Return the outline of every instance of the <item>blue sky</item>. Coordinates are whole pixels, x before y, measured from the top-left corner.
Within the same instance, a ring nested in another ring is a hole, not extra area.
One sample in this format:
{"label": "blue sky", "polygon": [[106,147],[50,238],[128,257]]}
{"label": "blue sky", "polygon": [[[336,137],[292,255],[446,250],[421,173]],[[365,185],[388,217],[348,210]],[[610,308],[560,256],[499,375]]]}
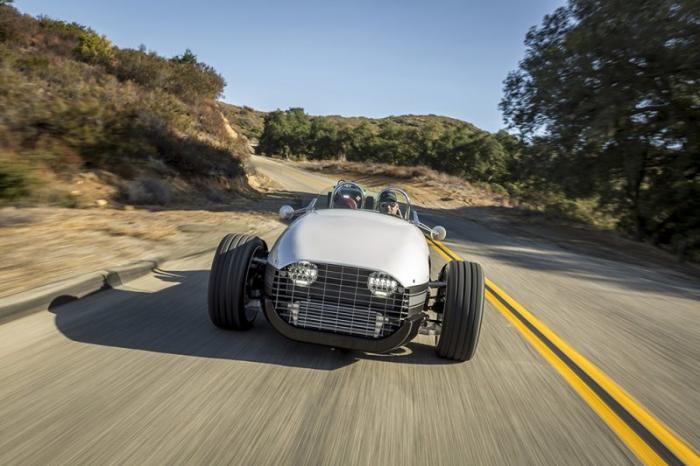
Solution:
{"label": "blue sky", "polygon": [[122,0],[118,1],[56,0],[15,0],[15,7],[34,15],[42,14],[87,25],[107,36],[119,47],[138,47],[141,43],[165,56],[180,54],[188,47],[203,61],[215,67],[227,80],[224,101],[265,110],[302,106],[311,114],[361,115],[375,117],[404,114],[439,114],[463,119],[493,132],[503,126],[498,106],[502,93],[502,81],[524,55],[523,39],[529,27],[540,23],[543,16],[566,2],[559,0],[364,1],[236,1]]}

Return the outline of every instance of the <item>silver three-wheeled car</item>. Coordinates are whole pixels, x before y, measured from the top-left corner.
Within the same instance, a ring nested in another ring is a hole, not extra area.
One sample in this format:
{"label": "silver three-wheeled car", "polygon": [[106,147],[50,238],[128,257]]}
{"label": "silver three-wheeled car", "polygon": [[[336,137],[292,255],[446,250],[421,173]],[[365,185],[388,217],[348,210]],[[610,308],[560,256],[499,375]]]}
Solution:
{"label": "silver three-wheeled car", "polygon": [[438,357],[460,361],[472,359],[477,346],[483,310],[484,280],[482,269],[476,262],[449,261],[434,280],[430,277],[430,255],[427,241],[445,239],[445,229],[439,226],[430,228],[421,223],[408,195],[401,189],[390,187],[377,193],[369,192],[355,182],[340,181],[299,210],[285,204],[280,210],[281,219],[291,222],[269,251],[265,242],[258,237],[236,234],[227,235],[221,242],[214,256],[209,282],[208,308],[211,321],[221,329],[248,330],[261,309],[273,328],[284,336],[299,341],[374,353],[388,352],[405,344],[420,334],[434,335]]}

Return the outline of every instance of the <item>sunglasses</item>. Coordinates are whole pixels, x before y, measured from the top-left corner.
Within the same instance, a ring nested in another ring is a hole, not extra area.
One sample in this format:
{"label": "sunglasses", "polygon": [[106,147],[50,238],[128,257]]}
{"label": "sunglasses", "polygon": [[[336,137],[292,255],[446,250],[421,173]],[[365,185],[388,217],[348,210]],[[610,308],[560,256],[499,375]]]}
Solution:
{"label": "sunglasses", "polygon": [[394,201],[386,201],[388,202],[383,202],[379,204],[383,207],[396,207],[398,204],[398,202]]}

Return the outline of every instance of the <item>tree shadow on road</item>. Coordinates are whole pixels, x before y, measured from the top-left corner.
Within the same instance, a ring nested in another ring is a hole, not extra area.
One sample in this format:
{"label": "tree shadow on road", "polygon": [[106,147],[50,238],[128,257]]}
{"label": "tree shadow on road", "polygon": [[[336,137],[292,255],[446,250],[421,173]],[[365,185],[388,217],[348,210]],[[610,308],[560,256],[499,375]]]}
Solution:
{"label": "tree shadow on road", "polygon": [[600,234],[587,236],[583,233],[576,237],[564,238],[562,232],[556,232],[544,225],[537,230],[539,236],[531,229],[516,228],[511,221],[488,209],[477,207],[466,207],[452,210],[421,209],[422,218],[430,224],[439,223],[447,228],[447,241],[470,247],[479,254],[524,270],[549,271],[588,281],[621,286],[633,291],[696,299],[700,296],[694,269],[673,263],[661,252],[620,240],[620,251],[615,251],[611,244],[595,243]]}
{"label": "tree shadow on road", "polygon": [[225,359],[321,370],[336,370],[353,364],[363,359],[408,364],[444,364],[450,362],[437,358],[432,347],[413,342],[391,354],[376,355],[340,350],[288,340],[273,329],[261,313],[251,330],[242,332],[221,330],[210,323],[207,311],[207,294],[208,270],[172,271],[158,270],[152,280],[158,290],[153,292],[126,286],[106,290],[79,300],[69,296],[58,296],[48,309],[55,314],[55,324],[62,334],[74,341],[90,344],[195,357]]}

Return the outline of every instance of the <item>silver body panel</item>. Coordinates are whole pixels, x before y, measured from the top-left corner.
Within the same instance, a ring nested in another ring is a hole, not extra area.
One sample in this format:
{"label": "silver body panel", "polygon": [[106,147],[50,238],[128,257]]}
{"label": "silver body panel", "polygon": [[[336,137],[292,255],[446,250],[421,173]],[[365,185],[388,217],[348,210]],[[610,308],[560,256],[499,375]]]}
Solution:
{"label": "silver body panel", "polygon": [[313,210],[291,223],[285,232],[279,237],[268,256],[268,263],[280,270],[291,263],[303,260],[311,262],[353,266],[380,271],[390,274],[405,288],[429,282],[429,250],[424,236],[418,228],[405,220],[375,212],[344,209]]}

